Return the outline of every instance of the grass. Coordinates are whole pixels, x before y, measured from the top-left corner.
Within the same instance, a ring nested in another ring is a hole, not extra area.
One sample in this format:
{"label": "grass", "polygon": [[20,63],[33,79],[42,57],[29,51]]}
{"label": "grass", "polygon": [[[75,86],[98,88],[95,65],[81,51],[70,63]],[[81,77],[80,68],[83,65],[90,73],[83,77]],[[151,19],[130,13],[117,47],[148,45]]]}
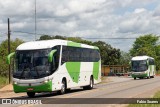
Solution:
{"label": "grass", "polygon": [[[158,104],[129,104],[128,107],[160,107],[160,105]],[[160,91],[158,91],[158,93],[157,91],[153,97],[154,98],[160,98]]]}
{"label": "grass", "polygon": [[159,91],[157,92],[156,92],[153,98],[160,98],[160,91]]}
{"label": "grass", "polygon": [[9,82],[8,83],[8,78],[6,77],[0,76],[0,88],[1,88],[8,84]]}

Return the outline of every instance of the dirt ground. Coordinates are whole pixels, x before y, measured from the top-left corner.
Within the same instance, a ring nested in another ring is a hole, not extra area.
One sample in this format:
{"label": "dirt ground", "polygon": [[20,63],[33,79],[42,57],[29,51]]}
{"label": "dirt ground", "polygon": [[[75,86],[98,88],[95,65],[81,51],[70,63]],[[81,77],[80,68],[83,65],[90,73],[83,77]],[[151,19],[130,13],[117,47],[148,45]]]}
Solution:
{"label": "dirt ground", "polygon": [[12,84],[8,84],[10,85],[7,85],[4,87],[0,89],[0,98],[7,98],[12,97],[25,96],[27,94],[25,93],[18,93],[16,94],[14,93]]}

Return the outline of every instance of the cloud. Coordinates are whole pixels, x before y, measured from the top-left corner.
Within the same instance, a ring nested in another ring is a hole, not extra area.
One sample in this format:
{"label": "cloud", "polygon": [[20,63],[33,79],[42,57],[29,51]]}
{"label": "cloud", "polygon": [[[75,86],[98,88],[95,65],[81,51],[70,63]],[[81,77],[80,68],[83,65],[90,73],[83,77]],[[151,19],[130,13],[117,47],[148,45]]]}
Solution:
{"label": "cloud", "polygon": [[135,9],[134,13],[139,14],[145,12],[147,10],[144,8],[138,8],[136,9]]}
{"label": "cloud", "polygon": [[[60,0],[62,1],[56,0],[37,0],[37,33],[42,34],[57,35],[72,36],[76,36],[86,38],[95,38],[100,37],[98,38],[118,37],[120,38],[125,37],[129,38],[130,37],[137,37],[142,34],[152,33],[155,34],[159,34],[160,32],[158,28],[160,28],[160,21],[159,23],[160,17],[160,1],[156,0],[145,0],[141,1],[137,0],[121,0]],[[34,16],[35,8],[34,0],[24,0],[26,1],[18,0],[0,0],[0,35],[1,35],[7,32],[7,18],[9,17],[11,21],[11,30],[13,31],[34,32],[35,22]],[[104,39],[102,40],[106,42],[117,48],[119,48],[125,51],[128,51],[132,45],[134,40],[110,40]],[[35,39],[34,35],[28,34],[24,34],[12,32],[12,39],[17,37],[28,41]],[[96,41],[95,39],[87,39],[89,40]],[[0,38],[2,42],[5,38]],[[37,35],[37,39],[38,37],[41,35]]]}

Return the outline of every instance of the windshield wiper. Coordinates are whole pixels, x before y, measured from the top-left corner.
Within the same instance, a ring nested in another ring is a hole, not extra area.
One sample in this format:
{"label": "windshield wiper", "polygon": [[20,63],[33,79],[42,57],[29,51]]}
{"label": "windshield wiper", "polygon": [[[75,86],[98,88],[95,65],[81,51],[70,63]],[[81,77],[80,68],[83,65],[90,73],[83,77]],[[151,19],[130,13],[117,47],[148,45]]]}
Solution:
{"label": "windshield wiper", "polygon": [[37,70],[35,70],[37,74],[37,77],[41,77],[40,76]]}

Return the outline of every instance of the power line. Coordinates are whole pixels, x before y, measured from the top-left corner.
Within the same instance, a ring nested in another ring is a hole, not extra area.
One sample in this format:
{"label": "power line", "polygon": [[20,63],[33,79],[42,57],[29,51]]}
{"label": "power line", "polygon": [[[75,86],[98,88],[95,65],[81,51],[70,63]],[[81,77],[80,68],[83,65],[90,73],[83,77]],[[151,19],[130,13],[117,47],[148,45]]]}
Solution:
{"label": "power line", "polygon": [[[80,37],[78,38],[91,39],[137,39],[135,38],[105,38],[107,37],[103,38],[88,38],[84,37]],[[13,31],[11,32],[18,33],[22,33],[29,34],[33,34],[34,36],[35,33],[28,32],[18,31]],[[44,35],[52,36],[54,35],[42,34],[38,34],[38,33],[36,34],[41,36]]]}
{"label": "power line", "polygon": [[102,38],[88,38],[82,37],[80,38],[91,39],[137,39],[135,38],[118,38],[120,37],[114,38],[106,38],[108,37]]}
{"label": "power line", "polygon": [[[30,34],[34,35],[35,33],[29,32],[17,31],[11,31],[14,33],[19,33]],[[45,34],[39,34],[37,32],[36,35],[47,35]],[[51,36],[50,34],[49,36]]]}
{"label": "power line", "polygon": [[[103,38],[97,37],[92,37],[94,38],[90,37],[82,37],[78,36],[79,38],[88,39],[136,39],[136,36],[135,38],[131,37],[132,38],[127,37],[121,38],[123,37],[118,37],[114,38],[110,37],[101,37]],[[17,31],[13,31],[11,32],[18,33],[30,34],[34,35],[35,33],[29,32]],[[54,35],[46,34],[42,34],[36,33],[37,36],[38,35],[42,36],[45,35],[52,36]],[[159,37],[160,37],[160,36],[156,36]]]}

